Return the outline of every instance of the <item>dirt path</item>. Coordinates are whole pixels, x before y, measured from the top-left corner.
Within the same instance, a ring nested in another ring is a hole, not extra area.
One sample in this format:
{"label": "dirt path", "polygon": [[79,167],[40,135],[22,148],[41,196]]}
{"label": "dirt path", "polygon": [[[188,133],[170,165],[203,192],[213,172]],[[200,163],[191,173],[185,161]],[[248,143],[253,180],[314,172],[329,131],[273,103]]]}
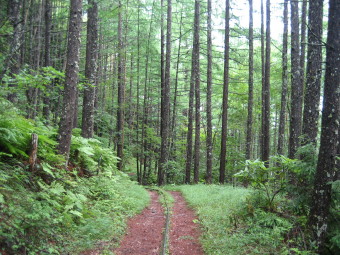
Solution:
{"label": "dirt path", "polygon": [[[134,217],[128,221],[128,227],[126,235],[123,238],[119,247],[114,250],[115,255],[158,255],[160,254],[163,241],[163,234],[165,227],[166,219],[164,209],[159,201],[159,194],[155,191],[149,191],[151,199],[150,205],[143,210],[142,213]],[[204,255],[203,250],[198,240],[201,233],[198,224],[194,223],[196,217],[194,211],[190,209],[180,192],[170,192],[175,199],[170,220],[170,229],[168,238],[169,242],[168,249],[171,255]],[[96,255],[100,254],[100,250],[93,250],[82,253],[82,255]]]}
{"label": "dirt path", "polygon": [[143,210],[143,212],[130,220],[129,219],[127,233],[121,242],[120,247],[114,250],[116,255],[125,255],[129,254],[138,255],[148,255],[159,254],[163,236],[163,229],[165,225],[165,220],[164,211],[162,206],[159,201],[159,197],[157,192],[153,191],[149,191],[151,199],[151,202],[149,206]]}
{"label": "dirt path", "polygon": [[170,254],[175,255],[204,255],[203,250],[198,240],[201,233],[198,224],[194,223],[194,219],[197,218],[193,210],[188,207],[186,202],[180,193],[181,192],[171,192],[171,193],[175,200],[174,206],[172,210],[171,224],[170,233]]}

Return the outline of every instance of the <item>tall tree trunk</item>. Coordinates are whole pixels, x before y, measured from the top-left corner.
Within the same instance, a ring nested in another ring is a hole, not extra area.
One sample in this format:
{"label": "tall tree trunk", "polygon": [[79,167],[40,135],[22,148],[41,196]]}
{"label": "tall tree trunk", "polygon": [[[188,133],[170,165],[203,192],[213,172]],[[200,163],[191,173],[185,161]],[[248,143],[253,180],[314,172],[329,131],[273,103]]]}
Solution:
{"label": "tall tree trunk", "polygon": [[[36,2],[36,14],[34,18],[33,17],[33,22],[32,27],[34,28],[33,37],[31,38],[33,47],[30,53],[32,57],[32,59],[31,66],[32,64],[34,70],[38,71],[39,69],[42,65],[42,29],[43,17],[44,1],[40,0]],[[30,111],[31,109],[30,114],[29,118],[35,119],[37,115],[40,107],[39,103],[41,90],[39,88],[33,87],[31,89],[31,96],[30,100],[31,104]]]}
{"label": "tall tree trunk", "polygon": [[224,50],[224,68],[223,85],[222,120],[221,147],[220,160],[219,177],[219,181],[222,185],[225,181],[226,156],[227,148],[227,136],[228,128],[227,130],[228,125],[227,121],[228,115],[228,104],[229,82],[229,49],[230,47],[229,42],[230,26],[229,28],[230,13],[230,9],[229,0],[225,0],[225,27]]}
{"label": "tall tree trunk", "polygon": [[164,27],[164,17],[163,13],[164,4],[164,0],[161,0],[161,88],[165,87],[164,86],[165,80],[165,69],[164,71],[165,63],[165,44]]}
{"label": "tall tree trunk", "polygon": [[[22,25],[21,18],[22,0],[9,0],[8,13],[9,21],[13,28],[13,35],[11,39],[10,47],[10,51],[5,61],[3,71],[1,75],[1,80],[6,72],[9,70],[9,76],[13,77],[20,72],[20,60],[21,58],[20,51],[22,35]],[[14,103],[17,99],[17,96],[15,92],[10,92],[7,97],[8,100]],[[10,84],[9,87],[15,87],[15,84]]]}
{"label": "tall tree trunk", "polygon": [[194,40],[193,49],[195,56],[194,74],[195,92],[195,133],[194,156],[194,183],[198,183],[199,179],[199,174],[200,152],[200,60],[199,62],[200,54],[200,35],[199,37],[200,29],[200,0],[195,0],[195,10],[194,33]]}
{"label": "tall tree trunk", "polygon": [[284,146],[284,137],[285,133],[286,115],[287,98],[288,82],[288,29],[288,0],[285,0],[284,2],[283,21],[284,25],[283,34],[283,38],[282,61],[282,83],[281,100],[281,104],[279,122],[278,143],[277,152],[280,156],[281,155],[283,154]]}
{"label": "tall tree trunk", "polygon": [[177,101],[179,73],[180,62],[181,50],[182,36],[183,16],[183,5],[181,9],[181,14],[179,32],[178,48],[177,55],[176,71],[175,84],[175,88],[173,105],[172,112],[171,131],[171,141],[170,150],[174,155],[176,150],[175,145],[176,134],[175,129],[176,125],[177,107]]}
{"label": "tall tree trunk", "polygon": [[171,34],[172,12],[172,1],[168,0],[167,3],[168,4],[167,9],[167,26],[166,49],[166,57],[165,72],[165,76],[164,87],[161,88],[161,151],[159,163],[158,168],[158,186],[164,185],[164,179],[166,168],[166,164],[168,160],[169,152],[168,154],[169,144],[170,117],[170,75],[171,53]]}
{"label": "tall tree trunk", "polygon": [[70,12],[69,21],[68,36],[68,40],[65,81],[64,95],[63,102],[63,112],[60,123],[59,132],[59,137],[58,152],[66,157],[67,162],[68,161],[70,148],[74,113],[75,109],[76,93],[76,89],[78,81],[79,65],[80,37],[82,14],[82,0],[70,0]]}
{"label": "tall tree trunk", "polygon": [[[263,111],[264,102],[265,94],[264,96],[265,78],[265,45],[264,16],[264,9],[263,0],[261,0],[261,8],[260,6],[261,12],[261,29],[260,27],[261,33],[261,82],[262,89],[261,94],[261,111]],[[262,158],[264,145],[263,140],[263,119],[264,115],[262,114],[261,114],[260,119],[261,127],[259,131],[259,145],[260,150],[259,153],[259,157]]]}
{"label": "tall tree trunk", "polygon": [[77,128],[78,126],[78,111],[79,99],[78,101],[79,97],[79,90],[77,86],[76,91],[75,102],[73,120],[73,128]]}
{"label": "tall tree trunk", "polygon": [[25,58],[26,50],[25,43],[26,39],[25,34],[27,22],[28,18],[31,8],[32,0],[24,0],[22,4],[23,11],[22,12],[22,25],[21,23],[22,28],[21,39],[20,38],[21,43],[20,52],[20,63],[22,66],[25,62]]}
{"label": "tall tree trunk", "polygon": [[187,137],[186,158],[185,179],[185,183],[190,183],[191,168],[192,162],[192,147],[193,127],[193,114],[194,98],[197,79],[197,72],[199,68],[199,41],[196,41],[196,32],[199,36],[199,23],[196,25],[199,19],[199,14],[198,10],[200,6],[199,0],[195,0],[195,7],[194,30],[194,37],[192,55],[191,79],[190,82],[189,103],[188,116],[188,128]]}
{"label": "tall tree trunk", "polygon": [[117,121],[117,155],[119,159],[117,165],[118,170],[122,170],[123,166],[123,158],[124,138],[124,119],[125,97],[125,85],[124,66],[123,59],[124,59],[122,31],[122,8],[121,1],[119,1],[118,32],[118,98]]}
{"label": "tall tree trunk", "polygon": [[[31,15],[30,22],[31,20],[31,36],[29,40],[30,42],[30,67],[36,71],[40,68],[41,64],[41,51],[42,27],[41,25],[43,18],[42,12],[43,6],[42,0],[38,0],[33,6],[33,11],[36,15]],[[40,90],[35,86],[31,86],[26,90],[27,104],[27,118],[34,119],[37,114],[38,102],[38,98]]]}
{"label": "tall tree trunk", "polygon": [[266,162],[266,166],[269,167],[270,144],[270,56],[271,52],[270,17],[270,0],[266,0],[266,39],[265,70],[264,85],[262,93],[263,96],[262,101],[262,154],[261,159]]}
{"label": "tall tree trunk", "polygon": [[98,40],[98,4],[96,0],[89,0],[88,16],[87,25],[87,32],[86,55],[85,73],[86,83],[87,83],[84,89],[83,107],[82,120],[82,136],[86,138],[92,138],[94,130],[94,111],[95,91],[95,87],[97,78],[97,74]]}
{"label": "tall tree trunk", "polygon": [[336,159],[339,146],[340,100],[340,33],[340,2],[337,0],[329,0],[328,34],[326,52],[326,66],[322,120],[322,126],[319,153],[315,179],[311,211],[309,221],[312,227],[318,248],[319,254],[324,254],[325,250],[325,240],[328,227],[328,219],[331,200],[331,195],[332,183],[340,172],[339,168],[336,168]]}
{"label": "tall tree trunk", "polygon": [[319,106],[320,100],[320,94],[322,71],[322,42],[323,8],[323,0],[315,0],[309,2],[309,13],[308,40],[307,63],[306,87],[304,101],[303,124],[304,143],[308,143],[311,142],[315,144],[318,132]]}
{"label": "tall tree trunk", "polygon": [[114,120],[115,106],[114,101],[116,94],[115,87],[116,89],[116,83],[117,79],[114,77],[117,77],[117,65],[116,61],[113,61],[113,63],[110,67],[109,71],[113,74],[112,84],[111,97],[110,113],[111,117],[110,119],[109,140],[109,147],[110,147],[112,143],[113,145],[114,150],[116,150],[116,136],[114,136],[114,129],[113,124]]}
{"label": "tall tree trunk", "polygon": [[43,4],[42,0],[39,0],[37,3],[38,6],[36,18],[36,19],[32,21],[34,22],[33,26],[35,26],[34,30],[35,30],[33,39],[35,42],[34,48],[32,49],[31,50],[31,55],[33,55],[33,63],[35,70],[38,70],[40,68],[41,64],[41,48],[42,42],[41,44],[42,38],[42,25],[43,17],[42,13],[43,9]]}
{"label": "tall tree trunk", "polygon": [[153,18],[154,12],[153,12],[156,0],[154,0],[152,6],[152,14],[149,26],[148,37],[146,48],[145,57],[144,55],[145,61],[144,88],[143,101],[142,128],[141,137],[141,141],[142,147],[141,145],[140,162],[140,178],[141,176],[140,183],[143,184],[144,182],[145,172],[145,170],[143,175],[142,171],[142,165],[146,163],[146,151],[145,147],[146,143],[146,131],[148,120],[148,111],[147,107],[148,91],[149,69],[149,63],[153,61],[149,60],[151,56],[150,51],[150,45],[153,26]]}
{"label": "tall tree trunk", "polygon": [[248,99],[248,106],[247,127],[246,149],[246,159],[251,159],[252,155],[251,156],[252,146],[252,139],[253,117],[253,97],[254,77],[253,79],[254,73],[254,62],[253,57],[254,53],[253,38],[253,0],[249,0],[249,75],[248,82],[249,86]]}
{"label": "tall tree trunk", "polygon": [[300,77],[301,79],[302,95],[304,94],[305,74],[305,66],[306,46],[306,29],[307,25],[306,21],[307,17],[307,0],[302,0],[302,4],[301,23],[301,39],[300,46],[301,44],[300,57],[300,67],[301,73]]}
{"label": "tall tree trunk", "polygon": [[208,6],[207,29],[207,62],[208,60],[207,67],[207,101],[206,105],[207,123],[207,132],[206,143],[207,149],[206,147],[207,152],[206,173],[206,182],[211,185],[212,181],[212,156],[213,158],[212,151],[213,150],[212,143],[212,104],[211,100],[212,94],[212,34],[211,36],[212,30],[212,5],[211,0],[208,0]]}
{"label": "tall tree trunk", "polygon": [[[139,135],[140,111],[139,105],[140,103],[140,52],[140,8],[139,3],[138,1],[137,26],[137,80],[136,95],[137,99],[136,114],[136,144],[139,145]],[[137,180],[139,184],[142,184],[141,168],[140,159],[140,150],[137,146],[136,164],[137,172]]]}
{"label": "tall tree trunk", "polygon": [[193,127],[193,110],[194,90],[194,84],[192,80],[192,78],[190,84],[189,99],[188,118],[188,127],[187,136],[186,141],[187,139],[186,152],[186,158],[185,177],[185,183],[188,184],[190,183],[191,175],[192,155],[192,147]]}
{"label": "tall tree trunk", "polygon": [[[45,0],[45,45],[44,66],[46,67],[51,66],[51,56],[50,58],[51,52],[51,29],[52,17],[51,0]],[[51,86],[46,86],[46,91],[43,98],[43,114],[44,118],[48,121],[50,112],[50,98],[48,95],[49,91],[50,93]]]}
{"label": "tall tree trunk", "polygon": [[299,32],[299,10],[298,1],[291,1],[291,74],[292,72],[291,81],[291,114],[290,127],[289,150],[289,157],[294,158],[297,150],[299,146],[299,136],[301,135],[302,113],[302,101],[303,97],[302,92],[301,76],[300,55]]}

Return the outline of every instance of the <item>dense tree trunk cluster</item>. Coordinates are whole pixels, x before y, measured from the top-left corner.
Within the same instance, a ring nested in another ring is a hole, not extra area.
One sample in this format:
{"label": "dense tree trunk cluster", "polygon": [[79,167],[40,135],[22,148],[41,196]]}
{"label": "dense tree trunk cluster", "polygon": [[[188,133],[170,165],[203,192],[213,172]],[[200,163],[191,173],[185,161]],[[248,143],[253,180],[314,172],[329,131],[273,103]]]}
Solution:
{"label": "dense tree trunk cluster", "polygon": [[[309,218],[321,253],[325,242],[332,190],[330,183],[339,177],[339,80],[339,0],[329,0],[329,12],[324,11],[324,0],[280,1],[262,0],[258,7],[253,0],[231,1],[194,0],[190,1],[154,0],[139,1],[79,0],[3,0],[1,7],[0,30],[0,64],[1,97],[16,105],[30,119],[42,120],[49,128],[58,128],[58,144],[55,149],[68,160],[73,136],[80,136],[81,141],[97,142],[115,152],[118,170],[129,172],[140,184],[195,183],[238,183],[234,174],[242,170],[246,161],[261,159],[270,170],[277,155],[287,156],[291,159],[308,160],[308,154],[318,157],[315,177],[314,192]],[[323,31],[326,13],[328,17],[327,40]],[[290,175],[290,184],[295,185],[299,182],[294,175]],[[238,15],[250,15],[246,23]],[[282,16],[282,23],[277,23],[276,16]],[[257,24],[256,19],[261,19],[261,25]],[[323,75],[323,63],[327,69]],[[318,120],[322,111],[322,123]],[[313,150],[307,150],[311,143]]]}

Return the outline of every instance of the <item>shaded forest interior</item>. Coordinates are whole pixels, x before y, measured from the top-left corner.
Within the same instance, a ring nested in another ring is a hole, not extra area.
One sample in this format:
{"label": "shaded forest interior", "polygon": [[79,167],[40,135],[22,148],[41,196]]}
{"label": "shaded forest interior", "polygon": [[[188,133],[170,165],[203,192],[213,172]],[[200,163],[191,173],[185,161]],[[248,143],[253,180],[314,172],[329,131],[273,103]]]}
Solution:
{"label": "shaded forest interior", "polygon": [[[120,194],[119,188],[131,187],[120,197],[125,198],[144,196],[140,203],[131,208],[126,217],[136,214],[146,205],[148,197],[140,185],[221,184],[247,187],[260,193],[265,202],[253,206],[284,218],[300,217],[301,221],[293,223],[287,235],[294,239],[294,231],[303,233],[303,241],[287,254],[299,254],[298,249],[321,254],[337,254],[340,250],[340,159],[340,0],[227,0],[223,1],[213,0],[115,0],[0,0],[0,171],[0,224],[5,230],[0,233],[0,247],[9,254],[25,254],[27,248],[32,251],[41,244],[36,240],[27,240],[20,245],[22,225],[3,224],[2,219],[10,219],[10,215],[15,214],[14,203],[25,203],[11,192],[29,190],[33,200],[46,199],[51,204],[57,194],[68,196],[57,204],[65,214],[52,224],[65,223],[65,217],[77,226],[83,205],[76,202],[104,191],[100,184],[116,185],[111,194]],[[35,222],[25,233],[29,235],[41,223]],[[53,186],[55,192],[36,198]],[[284,198],[290,209],[279,209]],[[126,175],[138,184],[129,181]]]}

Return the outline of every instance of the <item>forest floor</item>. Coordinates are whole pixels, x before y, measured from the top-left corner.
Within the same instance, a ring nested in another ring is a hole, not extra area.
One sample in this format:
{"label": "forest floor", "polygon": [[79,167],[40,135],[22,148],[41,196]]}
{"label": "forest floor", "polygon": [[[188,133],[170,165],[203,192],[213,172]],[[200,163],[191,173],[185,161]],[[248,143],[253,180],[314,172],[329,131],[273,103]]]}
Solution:
{"label": "forest floor", "polygon": [[[164,207],[161,203],[159,194],[155,191],[149,191],[151,202],[142,212],[129,220],[126,234],[121,241],[119,247],[113,250],[115,255],[153,255],[159,254],[194,255],[204,255],[199,239],[201,233],[199,225],[195,223],[197,219],[194,212],[187,204],[180,192],[170,192],[174,200],[170,215],[170,225],[167,237],[168,244],[164,246],[164,232],[166,228],[166,211]],[[82,253],[82,255],[97,255],[101,254],[102,250],[93,250]],[[164,247],[166,247],[166,251],[162,252]]]}

